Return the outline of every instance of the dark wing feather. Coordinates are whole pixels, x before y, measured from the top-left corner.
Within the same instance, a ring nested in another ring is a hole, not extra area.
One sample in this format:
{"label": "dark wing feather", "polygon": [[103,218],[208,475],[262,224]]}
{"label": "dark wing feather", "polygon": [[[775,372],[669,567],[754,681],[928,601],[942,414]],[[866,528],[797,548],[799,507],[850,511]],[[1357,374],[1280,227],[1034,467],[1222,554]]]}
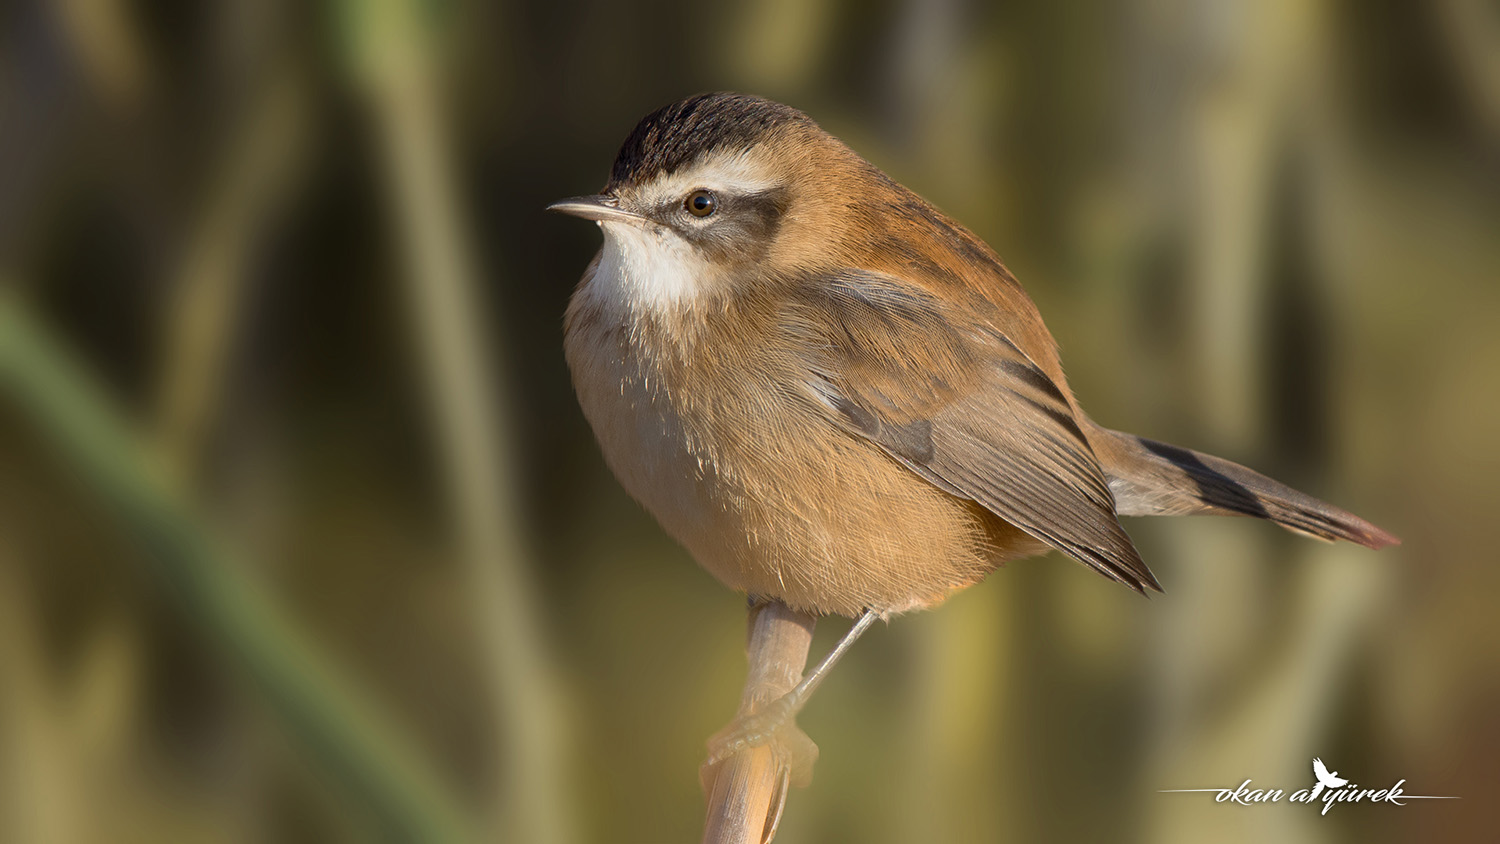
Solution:
{"label": "dark wing feather", "polygon": [[1160,588],[1119,523],[1108,482],[1062,391],[1029,357],[989,324],[960,314],[917,285],[885,275],[852,271],[811,281],[784,314],[783,324],[805,355],[810,385],[840,426],[875,443],[930,482],[953,495],[973,501],[1036,538],[1137,591]]}

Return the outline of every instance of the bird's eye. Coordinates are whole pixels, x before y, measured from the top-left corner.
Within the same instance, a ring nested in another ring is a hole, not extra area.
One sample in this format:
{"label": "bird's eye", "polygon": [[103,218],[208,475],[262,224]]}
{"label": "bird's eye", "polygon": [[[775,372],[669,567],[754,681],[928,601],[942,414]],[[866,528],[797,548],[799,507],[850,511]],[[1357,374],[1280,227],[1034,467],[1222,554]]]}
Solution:
{"label": "bird's eye", "polygon": [[689,194],[684,202],[685,209],[691,214],[700,218],[712,215],[717,207],[717,201],[715,196],[712,192],[700,189]]}

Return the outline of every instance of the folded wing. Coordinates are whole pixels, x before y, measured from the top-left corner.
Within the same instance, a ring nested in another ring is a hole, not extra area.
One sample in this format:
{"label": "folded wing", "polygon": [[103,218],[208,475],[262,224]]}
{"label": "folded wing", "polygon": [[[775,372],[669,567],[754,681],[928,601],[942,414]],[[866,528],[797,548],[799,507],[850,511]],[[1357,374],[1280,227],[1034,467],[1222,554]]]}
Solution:
{"label": "folded wing", "polygon": [[953,495],[973,501],[1036,538],[1137,591],[1161,589],[1120,524],[1108,482],[1062,390],[1022,350],[980,316],[984,308],[951,309],[921,286],[884,274],[852,271],[812,280],[786,310],[781,321],[803,356],[808,386],[836,424],[878,446],[930,482]]}

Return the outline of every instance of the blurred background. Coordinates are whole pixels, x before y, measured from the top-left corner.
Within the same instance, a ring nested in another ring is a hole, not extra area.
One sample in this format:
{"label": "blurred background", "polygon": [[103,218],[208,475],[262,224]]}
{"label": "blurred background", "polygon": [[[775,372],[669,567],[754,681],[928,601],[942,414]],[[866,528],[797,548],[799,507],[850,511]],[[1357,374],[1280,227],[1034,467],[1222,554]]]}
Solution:
{"label": "blurred background", "polygon": [[[543,843],[696,841],[704,813],[697,773],[706,738],[732,716],[744,673],[745,603],[697,568],[620,489],[603,464],[572,396],[559,336],[564,302],[600,241],[596,228],[540,211],[549,200],[598,190],[621,139],[648,110],[701,90],[745,90],[791,103],[995,245],[1046,315],[1083,404],[1103,424],[1226,455],[1355,511],[1405,539],[1384,552],[1315,543],[1245,519],[1130,520],[1128,526],[1168,593],[1147,602],[1055,554],[1012,565],[934,612],[900,618],[862,639],[800,720],[823,750],[812,788],[791,793],[779,841],[1483,841],[1500,822],[1500,574],[1494,540],[1500,399],[1500,11],[1486,0],[1085,0],[1081,2],[543,2],[18,0],[0,10],[0,836],[16,842],[434,840],[452,835]],[[1314,755],[1359,785],[1463,799],[1390,805],[1232,807],[1160,789],[1311,786]],[[819,627],[815,657],[845,629],[833,618]]]}

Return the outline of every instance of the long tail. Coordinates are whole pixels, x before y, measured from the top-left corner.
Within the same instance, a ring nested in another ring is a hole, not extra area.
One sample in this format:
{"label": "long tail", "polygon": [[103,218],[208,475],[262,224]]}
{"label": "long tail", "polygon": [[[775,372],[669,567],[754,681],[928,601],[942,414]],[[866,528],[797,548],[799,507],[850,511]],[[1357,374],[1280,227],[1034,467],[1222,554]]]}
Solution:
{"label": "long tail", "polygon": [[1120,515],[1179,515],[1202,514],[1245,515],[1271,520],[1293,531],[1328,540],[1343,539],[1374,549],[1400,543],[1397,537],[1356,516],[1228,460],[1125,433],[1096,427],[1090,431],[1090,442],[1105,471]]}

